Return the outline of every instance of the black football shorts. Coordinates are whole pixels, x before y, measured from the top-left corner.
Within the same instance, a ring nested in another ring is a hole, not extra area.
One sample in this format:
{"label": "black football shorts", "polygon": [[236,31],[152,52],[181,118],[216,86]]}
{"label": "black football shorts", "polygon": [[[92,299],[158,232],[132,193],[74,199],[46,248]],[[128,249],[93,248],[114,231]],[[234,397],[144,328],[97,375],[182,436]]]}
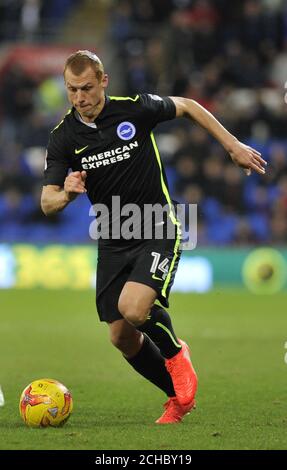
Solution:
{"label": "black football shorts", "polygon": [[116,320],[123,318],[118,309],[118,302],[122,289],[127,281],[133,281],[152,287],[157,293],[157,298],[164,307],[169,307],[168,299],[171,287],[173,283],[181,253],[180,240],[174,240],[164,239],[162,240],[133,240],[133,242],[116,244],[116,241],[108,246],[100,246],[98,253],[97,278],[96,285],[96,304],[100,320],[110,323]]}

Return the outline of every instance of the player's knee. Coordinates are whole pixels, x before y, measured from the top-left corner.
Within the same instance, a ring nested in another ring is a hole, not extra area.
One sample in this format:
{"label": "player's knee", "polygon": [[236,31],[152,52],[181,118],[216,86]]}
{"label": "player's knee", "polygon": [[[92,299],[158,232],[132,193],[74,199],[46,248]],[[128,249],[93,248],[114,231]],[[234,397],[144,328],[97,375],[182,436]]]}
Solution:
{"label": "player's knee", "polygon": [[131,299],[120,298],[118,306],[119,310],[122,315],[128,322],[136,327],[142,325],[147,319],[150,309],[145,305],[139,301],[135,299],[131,300]]}

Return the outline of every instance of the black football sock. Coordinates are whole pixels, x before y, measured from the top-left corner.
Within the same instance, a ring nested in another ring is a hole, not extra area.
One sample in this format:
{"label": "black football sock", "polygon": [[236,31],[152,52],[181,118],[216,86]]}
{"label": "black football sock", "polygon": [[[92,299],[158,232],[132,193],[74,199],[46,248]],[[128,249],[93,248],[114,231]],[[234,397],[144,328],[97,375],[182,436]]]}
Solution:
{"label": "black football sock", "polygon": [[140,374],[155,385],[166,393],[170,397],[175,396],[175,392],[173,386],[171,378],[165,366],[165,362],[157,346],[144,334],[144,339],[142,347],[138,353],[134,357],[130,358],[125,358],[134,369]]}
{"label": "black football sock", "polygon": [[148,319],[141,325],[137,329],[147,334],[158,347],[161,353],[165,358],[169,359],[177,354],[180,350],[181,346],[174,332],[169,314],[163,308],[158,305],[154,305],[151,310]]}

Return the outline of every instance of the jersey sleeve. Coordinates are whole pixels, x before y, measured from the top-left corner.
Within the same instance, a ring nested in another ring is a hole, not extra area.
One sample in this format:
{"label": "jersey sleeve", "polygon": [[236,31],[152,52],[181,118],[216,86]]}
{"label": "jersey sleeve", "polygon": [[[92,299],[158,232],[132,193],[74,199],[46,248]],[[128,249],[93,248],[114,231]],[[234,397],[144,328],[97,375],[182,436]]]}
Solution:
{"label": "jersey sleeve", "polygon": [[161,122],[173,119],[176,117],[176,108],[174,102],[168,97],[161,97],[157,95],[149,94],[140,94],[140,100],[142,115],[144,119],[146,124],[150,123],[152,127]]}
{"label": "jersey sleeve", "polygon": [[65,179],[68,173],[70,166],[69,158],[68,158],[63,137],[60,133],[54,131],[50,134],[50,138],[48,143],[46,157],[46,161],[44,173],[44,185],[57,185],[63,188]]}

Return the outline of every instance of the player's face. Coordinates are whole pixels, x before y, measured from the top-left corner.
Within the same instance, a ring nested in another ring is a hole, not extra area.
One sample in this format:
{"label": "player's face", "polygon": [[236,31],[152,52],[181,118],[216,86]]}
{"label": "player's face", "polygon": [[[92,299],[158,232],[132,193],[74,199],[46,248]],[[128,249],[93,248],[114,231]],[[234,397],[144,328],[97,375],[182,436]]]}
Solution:
{"label": "player's face", "polygon": [[70,103],[74,106],[81,116],[84,121],[91,122],[96,118],[101,111],[104,105],[105,99],[104,91],[108,83],[108,78],[106,74],[103,75],[100,81],[96,78],[95,72],[91,67],[87,67],[81,75],[74,75],[68,67],[65,73],[65,82]]}

